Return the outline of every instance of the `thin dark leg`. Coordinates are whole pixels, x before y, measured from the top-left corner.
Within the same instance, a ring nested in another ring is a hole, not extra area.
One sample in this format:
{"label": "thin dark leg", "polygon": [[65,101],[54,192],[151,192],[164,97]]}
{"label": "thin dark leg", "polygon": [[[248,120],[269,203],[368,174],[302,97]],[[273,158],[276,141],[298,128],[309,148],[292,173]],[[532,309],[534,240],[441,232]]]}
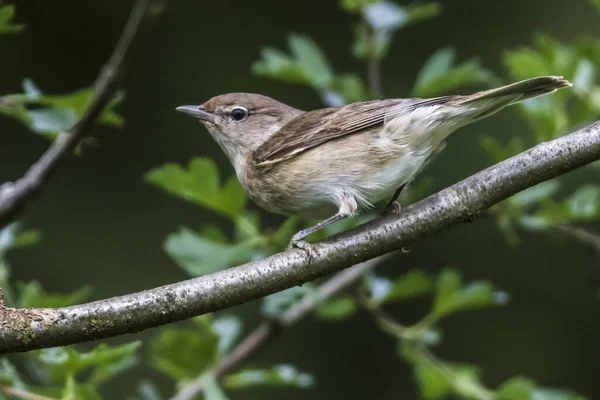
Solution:
{"label": "thin dark leg", "polygon": [[290,243],[290,247],[296,242],[302,240],[313,233],[325,227],[326,226],[336,222],[346,217],[346,215],[338,213],[310,227],[300,231],[295,234]]}
{"label": "thin dark leg", "polygon": [[396,212],[400,211],[401,207],[401,205],[398,199],[405,187],[406,187],[407,183],[406,183],[402,185],[394,192],[394,193],[391,200],[389,202],[386,206],[383,213],[384,215],[390,212],[391,211],[396,211]]}

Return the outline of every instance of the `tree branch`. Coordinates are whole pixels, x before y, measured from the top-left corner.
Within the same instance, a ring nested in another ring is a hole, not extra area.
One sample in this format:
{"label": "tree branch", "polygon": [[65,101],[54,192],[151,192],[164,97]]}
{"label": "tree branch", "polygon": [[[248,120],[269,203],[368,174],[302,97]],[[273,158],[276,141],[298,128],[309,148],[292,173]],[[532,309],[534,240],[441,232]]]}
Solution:
{"label": "tree branch", "polygon": [[309,262],[304,251],[295,249],[212,274],[142,292],[64,308],[0,309],[0,352],[4,353],[65,345],[130,333],[226,308],[256,299],[324,276],[355,264],[409,245],[460,223],[473,221],[488,208],[522,190],[600,159],[600,121],[574,133],[536,146],[520,154],[495,165],[404,209],[399,215],[388,215],[313,245],[314,254]]}
{"label": "tree branch", "polygon": [[300,301],[290,308],[278,319],[265,321],[249,334],[223,358],[206,372],[184,386],[171,400],[193,400],[204,388],[205,376],[210,375],[218,379],[269,343],[273,339],[284,329],[293,325],[313,311],[323,301],[344,290],[360,279],[366,272],[376,267],[391,257],[391,253],[361,263],[340,272],[321,285],[318,289],[316,296],[312,293],[303,297]]}
{"label": "tree branch", "polygon": [[6,182],[0,186],[0,228],[8,225],[30,200],[50,178],[56,167],[63,158],[75,148],[93,123],[113,96],[135,44],[139,41],[140,33],[150,19],[152,0],[137,0],[132,10],[126,26],[110,58],[99,74],[94,85],[95,89],[94,97],[81,118],[75,125],[66,132],[61,133],[42,156],[29,170],[24,176],[15,182]]}

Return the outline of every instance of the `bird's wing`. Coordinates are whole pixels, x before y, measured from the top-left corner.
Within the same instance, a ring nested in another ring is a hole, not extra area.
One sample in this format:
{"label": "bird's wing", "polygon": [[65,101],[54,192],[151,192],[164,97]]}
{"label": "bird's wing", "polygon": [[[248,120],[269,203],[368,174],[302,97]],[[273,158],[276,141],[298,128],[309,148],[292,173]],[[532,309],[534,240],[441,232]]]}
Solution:
{"label": "bird's wing", "polygon": [[258,165],[272,164],[287,160],[296,155],[335,139],[363,131],[378,125],[383,125],[385,121],[403,113],[410,112],[417,108],[445,103],[454,98],[453,95],[428,99],[393,99],[354,103],[343,107],[322,109],[304,113],[294,118],[273,135],[253,153],[253,162]]}

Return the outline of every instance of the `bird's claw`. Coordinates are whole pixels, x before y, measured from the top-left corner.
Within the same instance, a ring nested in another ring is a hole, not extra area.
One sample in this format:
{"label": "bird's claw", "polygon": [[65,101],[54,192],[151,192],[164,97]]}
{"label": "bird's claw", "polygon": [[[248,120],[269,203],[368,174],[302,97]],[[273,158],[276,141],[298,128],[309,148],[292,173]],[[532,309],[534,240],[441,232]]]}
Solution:
{"label": "bird's claw", "polygon": [[400,202],[396,200],[396,201],[391,202],[385,209],[383,213],[384,216],[390,214],[397,214],[401,212],[402,208],[402,206]]}
{"label": "bird's claw", "polygon": [[289,244],[286,250],[290,250],[295,248],[303,250],[306,254],[309,262],[312,260],[314,253],[311,244],[306,241],[302,239],[292,239]]}

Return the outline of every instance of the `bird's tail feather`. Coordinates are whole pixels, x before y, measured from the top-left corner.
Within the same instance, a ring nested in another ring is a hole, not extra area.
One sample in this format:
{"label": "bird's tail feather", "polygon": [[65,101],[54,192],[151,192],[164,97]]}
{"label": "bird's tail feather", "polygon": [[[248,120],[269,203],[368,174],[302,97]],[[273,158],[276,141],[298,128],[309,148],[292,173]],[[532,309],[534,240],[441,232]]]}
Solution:
{"label": "bird's tail feather", "polygon": [[482,91],[466,96],[461,96],[452,100],[450,104],[454,106],[461,106],[472,105],[476,114],[471,117],[474,119],[480,119],[488,116],[498,111],[507,106],[536,97],[552,93],[559,89],[572,86],[570,82],[558,76],[542,76],[521,81],[498,88]]}

